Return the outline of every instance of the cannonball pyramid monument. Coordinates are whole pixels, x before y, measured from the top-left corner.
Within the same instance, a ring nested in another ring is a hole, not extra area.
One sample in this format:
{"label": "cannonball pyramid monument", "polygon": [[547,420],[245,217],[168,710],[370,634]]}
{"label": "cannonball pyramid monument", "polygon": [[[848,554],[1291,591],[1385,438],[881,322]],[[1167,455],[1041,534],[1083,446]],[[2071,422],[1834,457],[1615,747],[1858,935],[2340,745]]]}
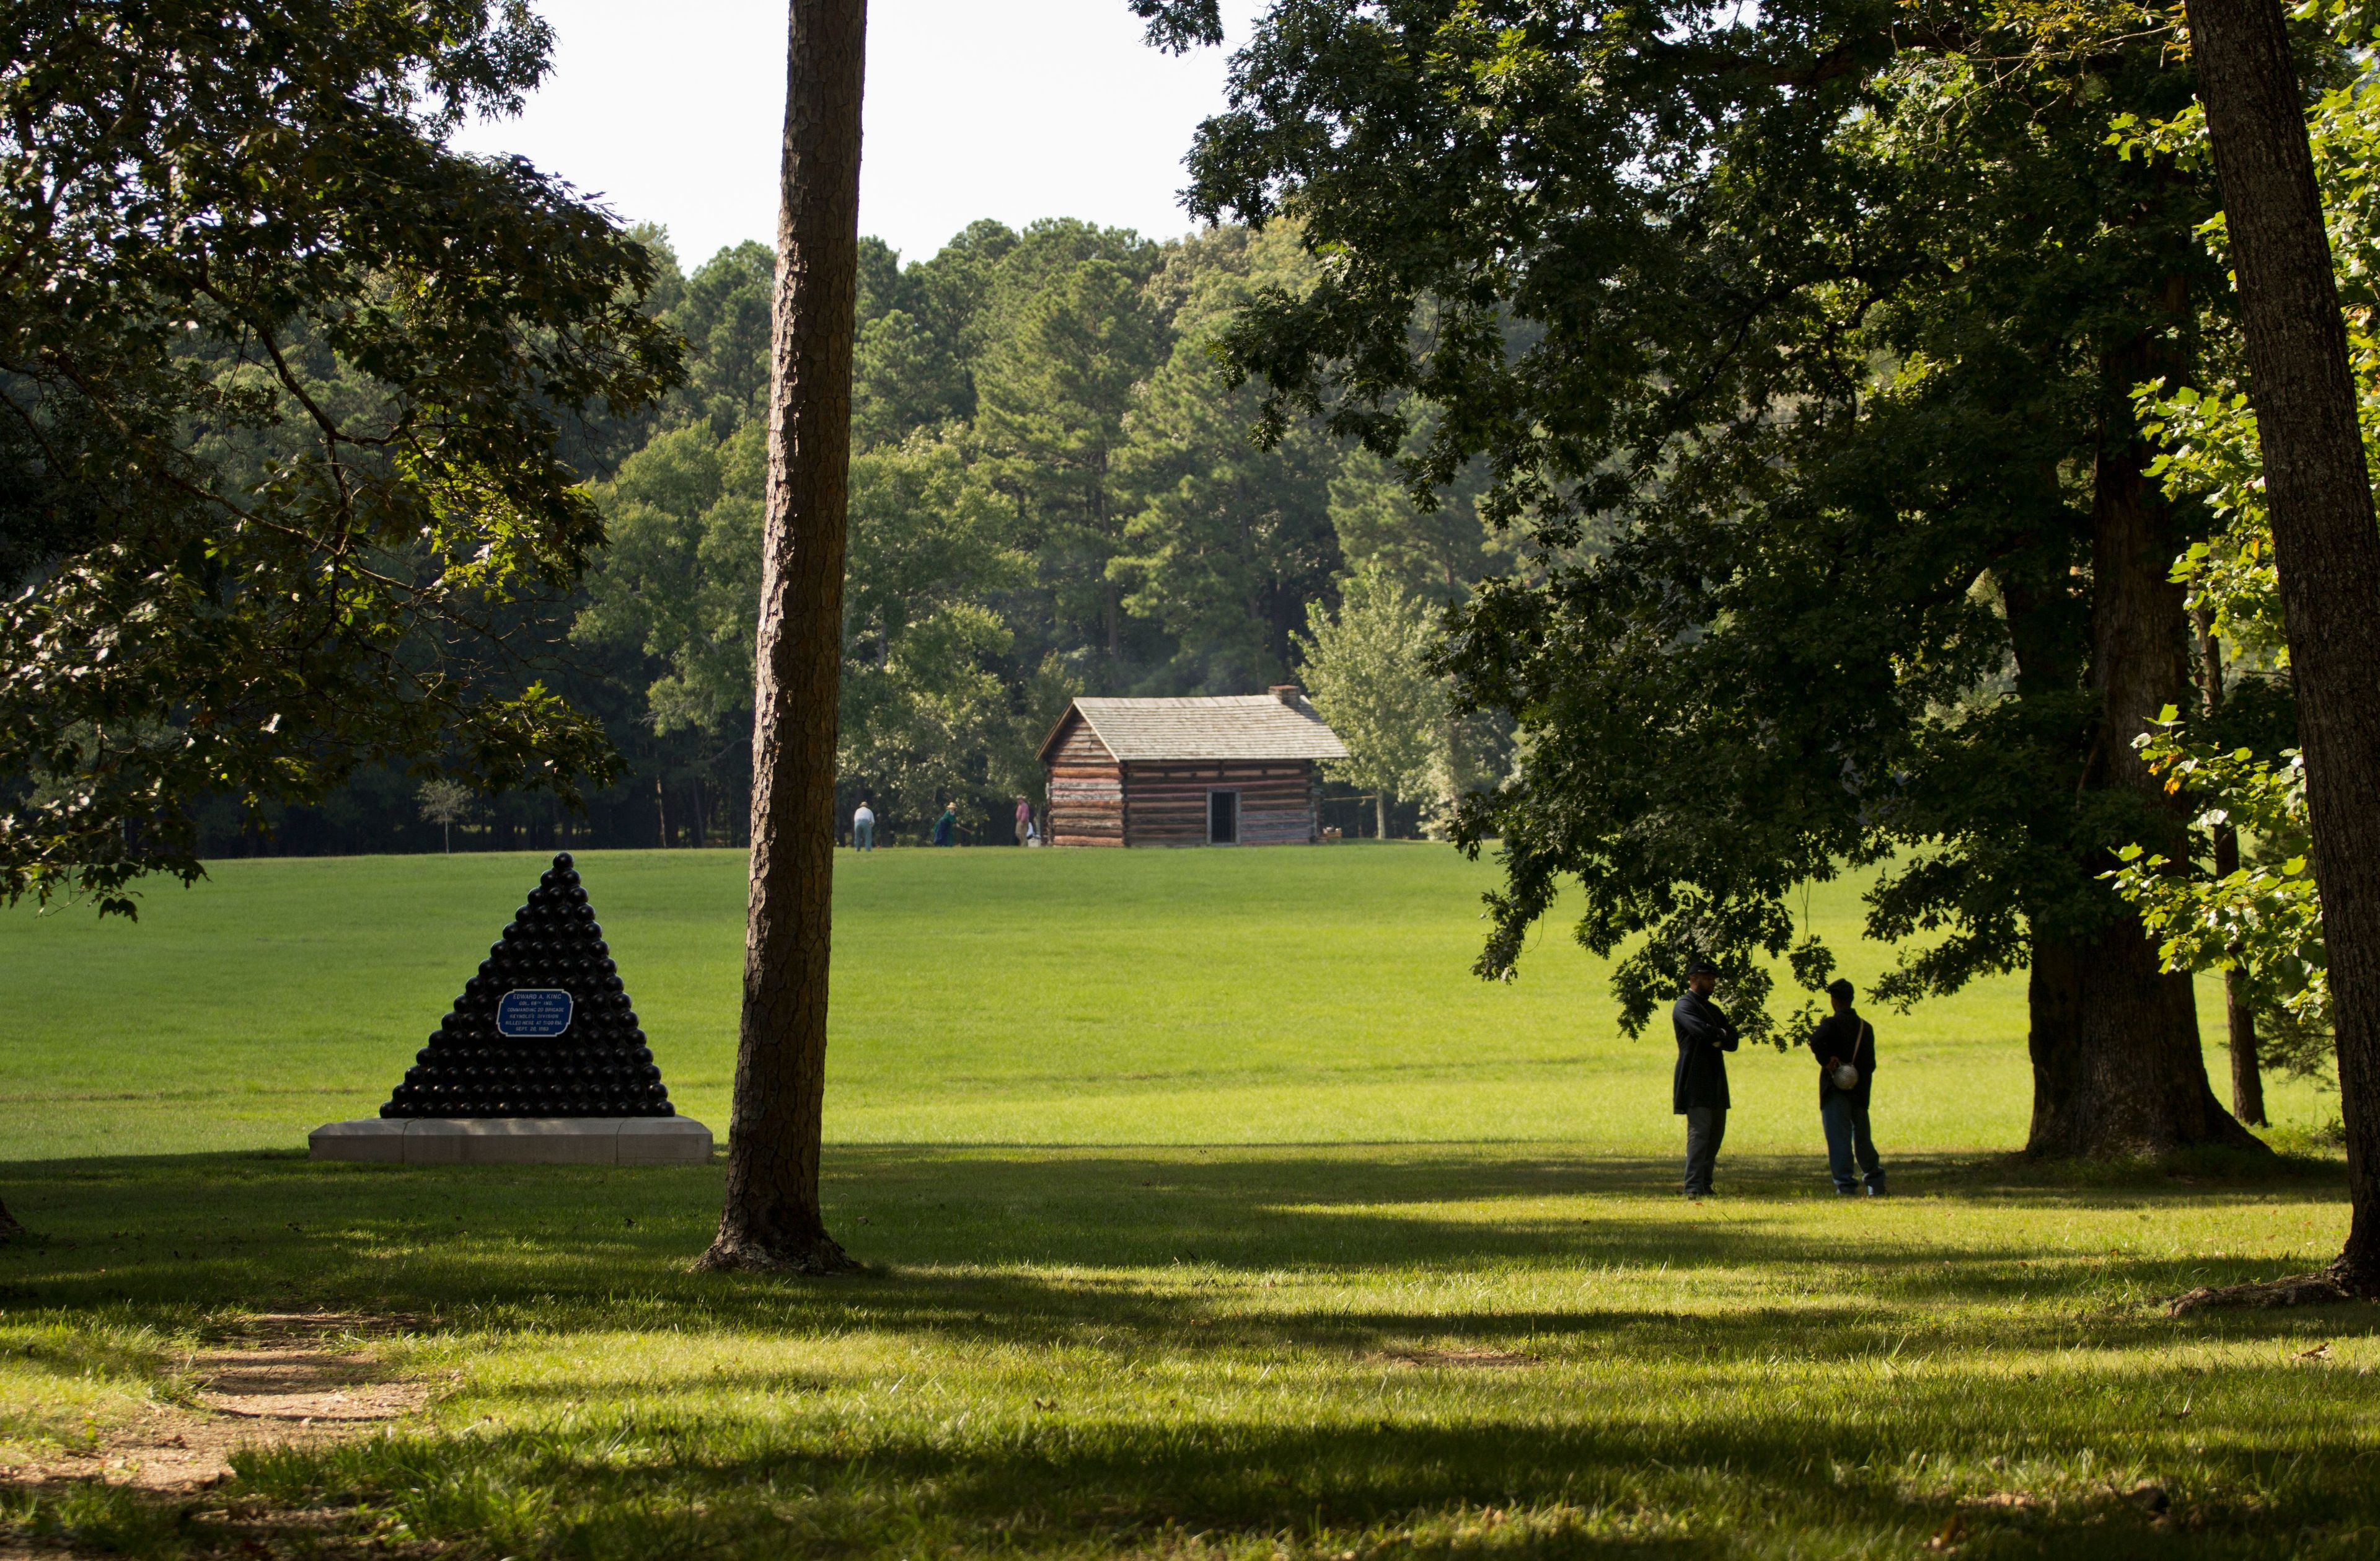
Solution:
{"label": "cannonball pyramid monument", "polygon": [[708,1162],[713,1145],[707,1127],[676,1115],[572,858],[558,854],[375,1117],[324,1125],[309,1135],[311,1159],[422,1164],[566,1163],[623,1165]]}

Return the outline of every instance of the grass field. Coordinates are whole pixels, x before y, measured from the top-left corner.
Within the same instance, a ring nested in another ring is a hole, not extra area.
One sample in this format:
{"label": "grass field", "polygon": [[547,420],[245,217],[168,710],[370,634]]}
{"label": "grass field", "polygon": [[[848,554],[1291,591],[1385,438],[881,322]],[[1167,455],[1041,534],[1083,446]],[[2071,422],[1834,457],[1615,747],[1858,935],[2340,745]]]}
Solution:
{"label": "grass field", "polygon": [[[1512,985],[1483,984],[1466,971],[1481,935],[1477,897],[1494,873],[1440,846],[1394,845],[1270,852],[885,851],[841,859],[827,1134],[836,1143],[1102,1144],[1560,1141],[1601,1153],[1667,1154],[1678,1135],[1667,1101],[1672,1046],[1663,1024],[1637,1042],[1618,1035],[1604,967],[1550,925]],[[544,864],[525,855],[224,862],[199,889],[152,891],[137,926],[76,913],[0,918],[0,1159],[298,1146],[318,1122],[374,1113]],[[597,853],[582,864],[589,888],[680,1110],[716,1126],[725,1119],[742,955],[743,864],[740,853]],[[2021,1146],[2030,1108],[2022,977],[2010,975],[1903,1017],[1878,1010],[1877,1135],[1888,1145],[1964,1152]],[[1738,1151],[1806,1151],[1815,1135],[1812,1068],[1764,1052],[1739,1058],[1730,1142]],[[1812,897],[1811,914],[1864,982],[1887,966],[1889,951],[1858,941],[1856,894],[1839,884]],[[2302,1134],[2336,1116],[2335,1097],[2277,1082],[2276,1120]],[[2215,1043],[2221,1022],[2209,982],[2204,1031]]]}
{"label": "grass field", "polygon": [[[226,864],[199,891],[152,895],[140,927],[0,918],[0,1195],[39,1235],[0,1250],[0,1542],[150,1554],[657,1556],[1148,1555],[1339,1561],[1382,1556],[2367,1556],[2380,1552],[2380,1335],[2361,1308],[2168,1320],[2157,1302],[2193,1285],[2290,1272],[2335,1251],[2347,1218],[2337,1163],[2312,1145],[2333,1097],[2279,1090],[2290,1160],[2265,1174],[2214,1165],[2041,1170],[2010,1159],[2027,1111],[2020,982],[1996,982],[1907,1018],[1881,1013],[1876,1119],[1896,1196],[1845,1203],[1825,1189],[1807,1067],[1770,1053],[1743,1055],[1719,1201],[1677,1201],[1666,1039],[1617,1037],[1599,967],[1550,930],[1513,986],[1467,977],[1487,872],[1429,847],[1262,853],[888,852],[841,863],[827,1177],[831,1220],[867,1272],[807,1284],[689,1274],[719,1207],[718,1169],[315,1167],[298,1157],[306,1127],[373,1110],[536,872],[524,857]],[[270,1314],[332,1315],[369,1371],[431,1386],[430,1404],[375,1436],[242,1455],[234,1482],[173,1503],[32,1474],[195,1399],[193,1351]],[[710,853],[595,856],[581,865],[681,1110],[722,1123],[739,956],[740,862]],[[1849,893],[1813,899],[1815,919],[1841,933],[1857,909]]]}

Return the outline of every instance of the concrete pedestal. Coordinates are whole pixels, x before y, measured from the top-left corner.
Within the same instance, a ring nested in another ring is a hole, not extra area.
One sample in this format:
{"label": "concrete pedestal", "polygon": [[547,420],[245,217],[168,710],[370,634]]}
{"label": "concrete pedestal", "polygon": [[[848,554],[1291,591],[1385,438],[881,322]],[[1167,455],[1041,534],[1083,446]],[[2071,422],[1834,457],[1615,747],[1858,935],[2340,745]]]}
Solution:
{"label": "concrete pedestal", "polygon": [[662,1117],[507,1118],[370,1118],[325,1124],[310,1133],[310,1159],[415,1165],[571,1164],[629,1165],[708,1163],[712,1153],[712,1134],[703,1124],[680,1116]]}

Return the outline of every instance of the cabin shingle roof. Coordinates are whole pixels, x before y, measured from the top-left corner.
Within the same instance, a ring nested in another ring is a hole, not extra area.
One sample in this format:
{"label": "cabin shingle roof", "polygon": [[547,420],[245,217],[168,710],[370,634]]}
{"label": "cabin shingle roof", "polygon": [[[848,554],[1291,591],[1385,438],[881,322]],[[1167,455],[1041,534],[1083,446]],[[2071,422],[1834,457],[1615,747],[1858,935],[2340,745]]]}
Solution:
{"label": "cabin shingle roof", "polygon": [[[1126,762],[1179,760],[1316,760],[1346,758],[1348,751],[1308,701],[1299,695],[1292,704],[1271,695],[1138,699],[1078,697],[1071,706],[1118,761]],[[1062,718],[1050,741],[1066,728]]]}

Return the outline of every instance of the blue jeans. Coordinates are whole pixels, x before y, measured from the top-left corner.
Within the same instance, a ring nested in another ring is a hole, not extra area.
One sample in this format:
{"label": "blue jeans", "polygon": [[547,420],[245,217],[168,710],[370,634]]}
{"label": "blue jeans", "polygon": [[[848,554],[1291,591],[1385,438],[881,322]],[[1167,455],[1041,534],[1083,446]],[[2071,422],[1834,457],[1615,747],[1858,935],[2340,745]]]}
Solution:
{"label": "blue jeans", "polygon": [[855,822],[854,832],[854,848],[860,850],[872,850],[874,824],[872,820]]}
{"label": "blue jeans", "polygon": [[1867,1108],[1846,1094],[1829,1094],[1821,1106],[1822,1124],[1827,1140],[1830,1173],[1838,1192],[1850,1195],[1859,1188],[1862,1177],[1855,1176],[1854,1163],[1869,1191],[1882,1192],[1886,1179],[1871,1135]]}

